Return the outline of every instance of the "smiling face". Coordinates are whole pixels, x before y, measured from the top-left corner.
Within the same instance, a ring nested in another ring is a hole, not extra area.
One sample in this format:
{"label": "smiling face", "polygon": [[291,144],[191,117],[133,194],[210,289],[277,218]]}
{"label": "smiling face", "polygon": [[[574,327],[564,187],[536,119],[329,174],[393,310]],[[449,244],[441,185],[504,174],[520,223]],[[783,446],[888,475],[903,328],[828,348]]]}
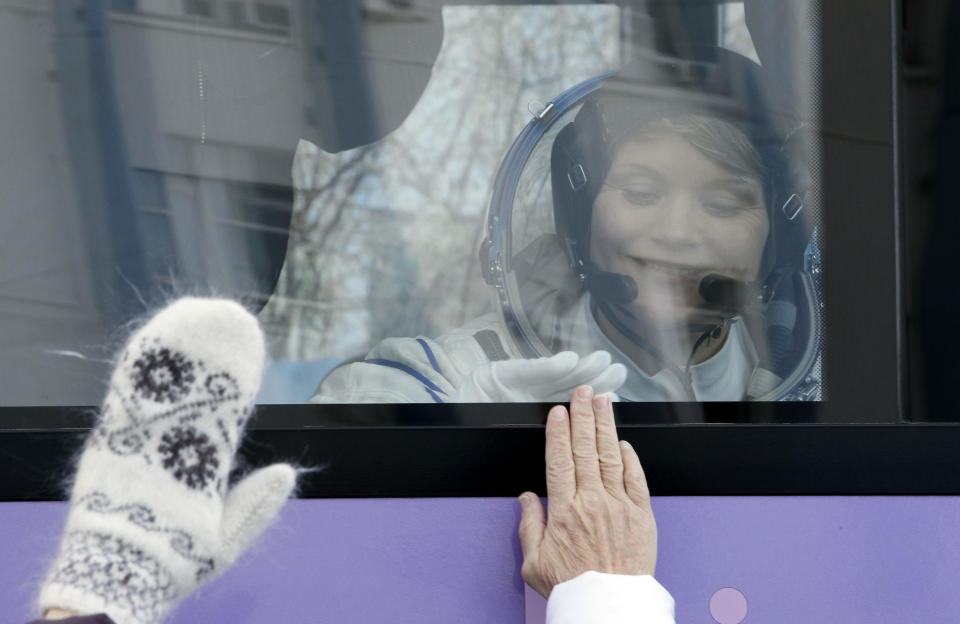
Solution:
{"label": "smiling face", "polygon": [[743,281],[756,280],[770,226],[758,176],[747,174],[743,169],[721,165],[718,157],[710,157],[679,135],[665,130],[635,134],[621,143],[614,155],[604,185],[593,205],[590,242],[591,259],[599,269],[630,276],[638,286],[639,295],[630,305],[643,320],[659,327],[715,322],[717,313],[708,309],[698,293],[700,280],[710,272]]}

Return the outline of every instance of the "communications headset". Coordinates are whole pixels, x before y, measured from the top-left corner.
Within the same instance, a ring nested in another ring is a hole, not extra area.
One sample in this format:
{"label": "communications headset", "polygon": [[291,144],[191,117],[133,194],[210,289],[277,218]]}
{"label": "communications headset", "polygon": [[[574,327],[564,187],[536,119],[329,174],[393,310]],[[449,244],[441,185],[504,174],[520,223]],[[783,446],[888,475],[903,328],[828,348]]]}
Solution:
{"label": "communications headset", "polygon": [[[554,223],[558,242],[581,289],[589,292],[614,328],[673,372],[693,400],[689,369],[699,345],[736,315],[760,319],[760,331],[765,331],[767,348],[748,385],[747,397],[754,400],[816,399],[820,382],[810,374],[821,352],[820,256],[816,232],[812,231],[803,206],[810,186],[804,143],[804,126],[770,87],[761,67],[746,57],[720,47],[696,47],[692,59],[657,58],[635,61],[614,74],[591,79],[564,92],[531,121],[514,144],[501,166],[487,218],[487,237],[480,251],[485,280],[496,288],[505,321],[515,342],[528,358],[548,355],[519,306],[520,299],[510,266],[512,205],[520,170],[538,140],[565,110],[583,102],[573,121],[562,128],[552,143],[550,165]],[[643,295],[629,276],[599,270],[590,260],[590,228],[593,204],[605,179],[618,142],[646,123],[690,114],[716,117],[732,123],[746,135],[761,159],[764,198],[770,225],[757,280],[747,283],[712,273],[702,279],[698,289],[703,300],[718,312],[718,323],[695,328],[702,331],[684,368],[669,365],[643,338],[631,330],[626,305]]]}

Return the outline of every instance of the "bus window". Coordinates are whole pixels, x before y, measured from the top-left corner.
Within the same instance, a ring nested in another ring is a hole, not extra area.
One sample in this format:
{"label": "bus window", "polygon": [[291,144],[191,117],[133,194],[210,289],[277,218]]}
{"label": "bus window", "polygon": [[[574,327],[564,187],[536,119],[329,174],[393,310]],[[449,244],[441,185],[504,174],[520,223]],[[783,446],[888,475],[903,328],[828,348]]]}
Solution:
{"label": "bus window", "polygon": [[170,2],[136,1],[93,3],[80,12],[58,3],[0,7],[9,88],[0,97],[0,122],[8,131],[0,183],[10,201],[1,218],[8,239],[0,272],[4,335],[15,336],[0,352],[6,405],[93,405],[103,394],[108,361],[130,320],[179,294],[236,296],[257,312],[268,337],[271,358],[260,403],[535,403],[561,400],[586,382],[626,403],[699,405],[689,415],[666,415],[667,422],[728,420],[708,404],[803,403],[805,408],[732,408],[748,422],[819,420],[819,404],[856,392],[845,363],[855,338],[843,299],[829,297],[830,278],[870,259],[828,253],[831,242],[856,236],[844,203],[823,190],[841,170],[828,168],[830,144],[823,123],[825,65],[820,2],[626,2],[597,4],[349,0],[325,2]]}

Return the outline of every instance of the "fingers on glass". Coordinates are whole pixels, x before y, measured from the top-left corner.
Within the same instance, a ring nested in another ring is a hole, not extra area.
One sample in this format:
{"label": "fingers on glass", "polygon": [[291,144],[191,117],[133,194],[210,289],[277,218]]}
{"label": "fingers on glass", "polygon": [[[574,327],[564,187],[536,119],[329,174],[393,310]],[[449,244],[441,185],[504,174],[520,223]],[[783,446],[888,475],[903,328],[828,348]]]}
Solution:
{"label": "fingers on glass", "polygon": [[638,456],[632,446],[627,441],[620,441],[621,455],[624,467],[623,472],[626,492],[631,501],[640,506],[650,507],[650,495],[644,472]]}
{"label": "fingers on glass", "polygon": [[599,468],[604,488],[614,496],[622,496],[624,492],[624,469],[611,401],[609,397],[604,395],[598,395],[593,398],[593,407],[596,419],[596,446],[599,459]]}
{"label": "fingers on glass", "polygon": [[547,494],[549,499],[554,500],[571,499],[575,494],[577,485],[571,443],[571,435],[570,422],[567,411],[563,406],[557,405],[552,408],[548,415],[546,427],[546,444],[545,453]]}
{"label": "fingers on glass", "polygon": [[580,386],[574,390],[570,410],[570,421],[572,441],[572,450],[576,473],[577,488],[590,488],[602,486],[597,448],[596,421],[592,401],[594,394],[593,389],[588,386]]}

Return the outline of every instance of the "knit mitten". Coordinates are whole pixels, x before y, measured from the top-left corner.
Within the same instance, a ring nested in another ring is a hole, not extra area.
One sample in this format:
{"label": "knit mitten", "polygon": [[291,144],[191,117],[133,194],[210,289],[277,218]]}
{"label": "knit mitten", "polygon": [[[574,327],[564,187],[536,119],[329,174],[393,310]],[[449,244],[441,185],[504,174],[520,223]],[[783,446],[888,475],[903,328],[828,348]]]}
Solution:
{"label": "knit mitten", "polygon": [[277,464],[255,471],[228,489],[228,476],[259,387],[265,356],[264,339],[256,319],[234,301],[186,298],[167,306],[131,337],[117,362],[98,422],[87,441],[77,469],[62,546],[38,598],[41,612],[57,607],[80,613],[105,613],[119,624],[156,623],[179,601],[204,582],[225,570],[274,519],[295,486],[296,470],[288,464]]}

